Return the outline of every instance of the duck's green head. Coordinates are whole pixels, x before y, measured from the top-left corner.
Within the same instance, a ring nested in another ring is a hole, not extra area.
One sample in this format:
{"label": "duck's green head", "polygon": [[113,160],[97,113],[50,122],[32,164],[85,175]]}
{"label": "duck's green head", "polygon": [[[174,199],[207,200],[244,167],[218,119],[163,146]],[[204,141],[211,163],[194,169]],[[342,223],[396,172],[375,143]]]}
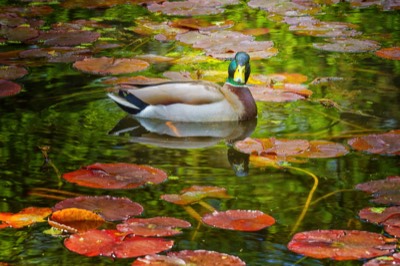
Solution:
{"label": "duck's green head", "polygon": [[228,82],[232,84],[239,85],[245,85],[249,77],[251,69],[250,68],[250,57],[247,53],[243,52],[238,52],[235,56],[235,57],[231,62],[228,69]]}

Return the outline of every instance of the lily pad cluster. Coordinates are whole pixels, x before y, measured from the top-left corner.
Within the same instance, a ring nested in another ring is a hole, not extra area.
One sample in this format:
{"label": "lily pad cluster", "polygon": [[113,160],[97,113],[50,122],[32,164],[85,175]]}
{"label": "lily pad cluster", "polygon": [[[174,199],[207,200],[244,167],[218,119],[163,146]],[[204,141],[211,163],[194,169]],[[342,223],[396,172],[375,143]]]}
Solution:
{"label": "lily pad cluster", "polygon": [[[327,258],[339,260],[373,259],[363,264],[368,266],[375,265],[396,265],[399,260],[398,252],[396,254],[398,239],[400,236],[400,176],[391,176],[381,180],[374,180],[356,185],[356,190],[361,190],[371,194],[373,198],[372,202],[379,204],[389,205],[389,207],[368,207],[359,211],[359,217],[364,220],[383,226],[385,232],[392,237],[387,237],[381,234],[364,231],[354,230],[318,230],[296,233],[288,244],[288,249],[294,252],[307,256],[320,259]],[[377,134],[373,134],[352,138],[348,142],[354,149],[371,153],[382,154],[398,155],[398,129],[387,133]],[[247,149],[254,151],[261,150],[265,150],[263,143],[252,142]]]}
{"label": "lily pad cluster", "polygon": [[[139,265],[148,262],[160,263],[177,262],[200,263],[197,265],[208,265],[210,260],[222,262],[218,265],[246,265],[239,257],[213,251],[201,250],[184,250],[177,252],[171,252],[164,255],[153,255],[171,249],[174,245],[174,240],[164,238],[183,233],[182,230],[193,226],[187,221],[172,217],[134,217],[142,215],[144,209],[142,205],[125,197],[106,196],[79,196],[65,199],[55,204],[53,208],[44,208],[30,207],[22,210],[18,213],[0,213],[0,228],[12,227],[17,228],[33,225],[34,223],[47,221],[50,226],[59,230],[65,237],[64,246],[71,251],[88,257],[99,256],[106,256],[116,258],[130,258],[144,256],[131,265]],[[274,218],[258,210],[237,210],[217,211],[203,200],[207,198],[231,199],[231,196],[227,194],[226,189],[212,186],[196,186],[196,185],[182,190],[180,194],[165,194],[160,197],[165,200],[180,205],[194,218],[204,225],[236,231],[257,231],[275,224]],[[158,184],[167,178],[166,173],[159,169],[149,166],[123,163],[111,163],[107,164],[95,163],[78,170],[64,174],[63,178],[70,182],[89,187],[107,189],[132,189],[146,184],[151,185]],[[201,217],[190,205],[198,203],[210,212]]]}

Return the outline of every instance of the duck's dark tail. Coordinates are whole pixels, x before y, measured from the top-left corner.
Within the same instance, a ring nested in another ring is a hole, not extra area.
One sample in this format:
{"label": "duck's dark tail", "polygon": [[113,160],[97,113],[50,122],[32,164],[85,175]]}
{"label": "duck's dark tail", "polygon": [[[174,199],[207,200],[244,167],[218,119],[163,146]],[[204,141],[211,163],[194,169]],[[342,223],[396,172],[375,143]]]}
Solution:
{"label": "duck's dark tail", "polygon": [[107,93],[108,97],[109,97],[117,103],[120,108],[129,113],[135,115],[139,113],[149,105],[134,95],[128,92],[123,90],[119,90],[118,95],[117,95],[113,93]]}

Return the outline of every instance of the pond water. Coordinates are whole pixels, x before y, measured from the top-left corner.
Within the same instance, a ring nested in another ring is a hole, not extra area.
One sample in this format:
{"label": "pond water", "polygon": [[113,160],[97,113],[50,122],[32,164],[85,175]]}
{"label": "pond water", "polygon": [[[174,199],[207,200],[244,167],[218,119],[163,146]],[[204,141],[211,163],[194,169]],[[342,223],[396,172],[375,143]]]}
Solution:
{"label": "pond water", "polygon": [[[233,170],[232,161],[248,162],[248,157],[231,148],[231,139],[221,137],[179,138],[147,132],[136,120],[128,116],[106,96],[105,86],[101,81],[108,77],[84,73],[72,67],[72,63],[52,63],[40,58],[6,58],[6,52],[36,48],[43,45],[5,40],[0,49],[0,63],[11,62],[26,67],[30,73],[13,81],[23,86],[23,91],[13,96],[0,98],[0,212],[17,212],[26,207],[53,207],[59,200],[31,194],[39,188],[55,189],[87,195],[107,195],[127,197],[143,205],[144,209],[143,217],[170,216],[184,219],[191,222],[193,226],[174,238],[175,244],[172,250],[197,249],[212,250],[238,256],[249,265],[362,265],[364,261],[351,261],[339,262],[307,258],[289,251],[286,246],[295,232],[322,229],[354,229],[382,233],[382,228],[358,219],[358,210],[372,205],[367,194],[353,190],[356,184],[400,174],[399,157],[366,153],[352,150],[345,156],[326,159],[308,159],[291,165],[311,172],[318,177],[319,183],[312,195],[312,203],[301,216],[307,199],[314,184],[313,178],[301,172],[249,165],[241,175]],[[399,109],[400,61],[381,58],[372,51],[350,53],[319,50],[312,43],[323,43],[327,39],[291,31],[284,15],[295,11],[287,10],[274,12],[252,7],[242,2],[225,8],[225,12],[212,15],[204,15],[199,18],[211,21],[231,20],[236,24],[232,30],[267,28],[268,33],[255,37],[257,41],[272,41],[279,52],[274,57],[251,60],[252,74],[267,75],[281,73],[300,74],[308,78],[304,83],[314,93],[309,99],[290,102],[258,102],[258,120],[244,125],[242,137],[318,140],[330,140],[347,145],[347,139],[356,135],[390,131],[399,128],[400,114]],[[148,18],[159,22],[176,18],[164,14],[154,15],[143,6],[132,4],[123,4],[112,7],[88,8],[87,2],[69,1],[78,6],[66,7],[56,2],[4,1],[0,2],[1,10],[11,6],[50,6],[54,11],[38,17],[44,20],[43,29],[50,29],[52,24],[82,19],[99,21],[111,27],[97,30],[104,36],[103,42],[118,43],[120,47],[96,51],[93,56],[133,57],[144,54],[179,57],[204,54],[204,51],[177,41],[159,41],[151,35],[143,36],[128,30],[137,18]],[[63,245],[63,239],[42,233],[50,227],[46,222],[20,229],[6,228],[0,230],[0,261],[16,265],[129,265],[135,259],[88,258],[68,251]],[[160,195],[176,193],[192,185],[215,186],[226,188],[232,199],[206,199],[217,210],[239,209],[260,210],[274,217],[277,223],[272,226],[256,232],[242,232],[223,230],[201,225],[179,206],[160,200]],[[62,174],[96,162],[106,163],[119,162],[151,165],[167,172],[170,178],[161,184],[126,190],[111,190],[87,188],[66,182],[60,183],[52,167],[45,165],[39,146],[50,146],[49,158]],[[311,16],[325,22],[350,22],[360,34],[355,38],[374,41],[382,47],[398,46],[400,42],[400,11],[378,5],[358,6],[355,1],[333,4],[314,4],[319,8]],[[171,64],[167,63],[152,63],[149,69],[131,74],[160,78],[165,71],[190,71],[227,70],[227,61],[209,61],[200,63]],[[238,129],[237,125],[214,125],[213,130],[219,131]],[[311,86],[313,79],[331,76],[330,82]],[[328,99],[337,104],[338,108],[323,106],[318,99]],[[205,128],[191,126],[191,130],[198,131]],[[84,44],[89,49],[95,50],[91,44]]]}

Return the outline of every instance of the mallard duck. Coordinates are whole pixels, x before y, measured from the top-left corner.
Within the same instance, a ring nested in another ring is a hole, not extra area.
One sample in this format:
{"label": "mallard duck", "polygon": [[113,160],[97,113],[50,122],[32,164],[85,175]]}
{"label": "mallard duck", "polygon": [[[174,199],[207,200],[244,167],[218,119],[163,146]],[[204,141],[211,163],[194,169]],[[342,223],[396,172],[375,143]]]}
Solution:
{"label": "mallard duck", "polygon": [[121,108],[129,113],[141,118],[148,118],[172,121],[189,122],[241,121],[255,118],[257,114],[257,107],[250,91],[245,85],[250,75],[250,58],[248,54],[244,52],[238,52],[229,64],[227,81],[222,87],[214,83],[203,81],[184,81],[178,82],[174,81],[152,85],[140,86],[135,86],[129,89],[119,88],[117,93],[109,93],[108,96],[116,102]]}

